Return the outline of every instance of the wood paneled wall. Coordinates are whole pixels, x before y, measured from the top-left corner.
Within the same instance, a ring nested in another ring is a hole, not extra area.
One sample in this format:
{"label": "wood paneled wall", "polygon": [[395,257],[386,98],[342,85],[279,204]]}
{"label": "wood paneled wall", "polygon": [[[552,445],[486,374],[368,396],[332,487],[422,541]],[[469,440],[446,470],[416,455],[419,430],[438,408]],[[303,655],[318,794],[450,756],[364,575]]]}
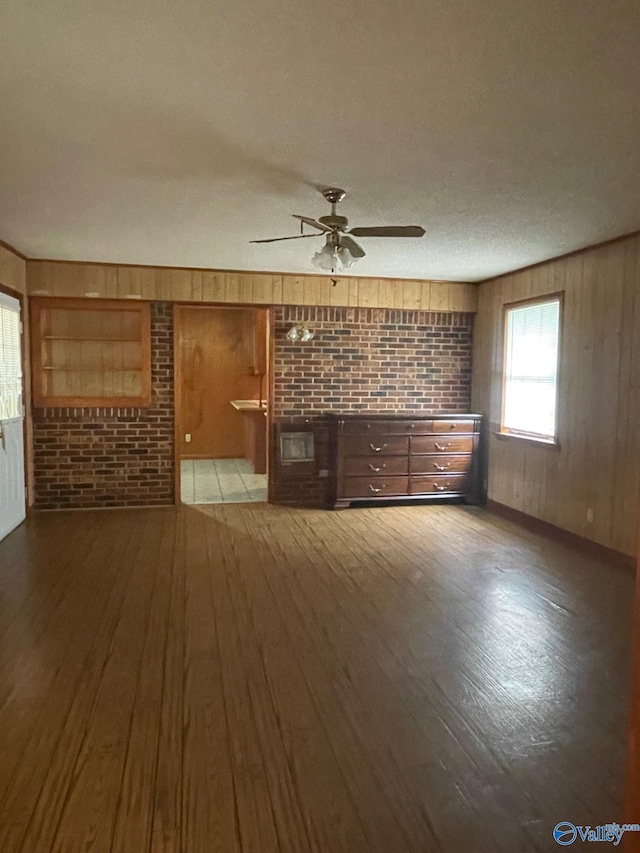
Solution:
{"label": "wood paneled wall", "polygon": [[[635,554],[640,461],[640,237],[636,236],[481,284],[475,338],[472,408],[486,415],[491,425],[488,460],[488,497],[493,500],[630,555]],[[563,290],[565,295],[559,383],[559,450],[532,445],[524,440],[499,438],[494,434],[500,420],[503,335],[502,306],[507,302]],[[587,509],[593,510],[593,522],[587,521]]]}
{"label": "wood paneled wall", "polygon": [[106,298],[139,297],[150,300],[243,304],[336,306],[374,308],[378,307],[445,312],[476,312],[478,302],[478,286],[473,284],[419,280],[338,277],[335,287],[330,277],[185,269],[38,261],[27,261],[27,285],[29,294],[68,297],[96,296]]}
{"label": "wood paneled wall", "polygon": [[26,261],[6,247],[0,244],[0,283],[22,294],[27,293],[26,280]]}

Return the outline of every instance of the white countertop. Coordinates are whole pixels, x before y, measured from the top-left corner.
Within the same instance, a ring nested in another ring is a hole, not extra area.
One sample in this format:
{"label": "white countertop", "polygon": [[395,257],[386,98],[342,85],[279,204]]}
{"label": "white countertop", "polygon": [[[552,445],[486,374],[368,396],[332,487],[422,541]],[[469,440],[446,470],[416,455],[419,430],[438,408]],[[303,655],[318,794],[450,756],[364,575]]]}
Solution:
{"label": "white countertop", "polygon": [[239,411],[266,411],[267,405],[265,401],[260,402],[259,400],[230,400],[232,406]]}

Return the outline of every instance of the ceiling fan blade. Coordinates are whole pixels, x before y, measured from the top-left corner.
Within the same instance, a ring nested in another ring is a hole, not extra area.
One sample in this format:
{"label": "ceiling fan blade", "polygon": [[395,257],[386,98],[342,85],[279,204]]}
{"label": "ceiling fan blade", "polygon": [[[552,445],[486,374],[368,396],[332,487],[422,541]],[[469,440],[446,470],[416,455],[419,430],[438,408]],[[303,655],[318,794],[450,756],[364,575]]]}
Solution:
{"label": "ceiling fan blade", "polygon": [[340,245],[341,245],[348,249],[352,256],[357,259],[365,256],[365,251],[350,237],[346,235],[340,235]]}
{"label": "ceiling fan blade", "polygon": [[349,233],[353,236],[364,237],[422,237],[425,233],[425,229],[419,226],[384,226],[382,227],[369,227],[355,228],[351,229]]}
{"label": "ceiling fan blade", "polygon": [[314,219],[298,215],[293,214],[292,216],[300,221],[318,229],[324,232],[332,232],[333,229],[326,225]]}
{"label": "ceiling fan blade", "polygon": [[286,237],[255,240],[248,241],[251,243],[268,243],[286,240],[302,239],[303,238],[314,237],[316,238],[322,236],[319,234],[306,234],[302,235],[297,235]]}

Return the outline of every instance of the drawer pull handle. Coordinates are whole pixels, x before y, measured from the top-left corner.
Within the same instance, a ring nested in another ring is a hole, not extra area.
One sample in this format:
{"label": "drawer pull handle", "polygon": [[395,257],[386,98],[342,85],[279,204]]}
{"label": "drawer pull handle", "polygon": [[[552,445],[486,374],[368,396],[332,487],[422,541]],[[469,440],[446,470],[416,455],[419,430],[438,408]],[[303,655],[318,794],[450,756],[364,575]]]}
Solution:
{"label": "drawer pull handle", "polygon": [[436,449],[440,451],[444,451],[450,448],[451,447],[451,443],[449,442],[445,445],[441,445],[440,443],[436,442],[434,442]]}
{"label": "drawer pull handle", "polygon": [[452,430],[455,429],[455,424],[450,424],[449,428]]}
{"label": "drawer pull handle", "polygon": [[434,489],[441,492],[449,490],[450,488],[449,483],[445,486],[434,484]]}
{"label": "drawer pull handle", "polygon": [[382,466],[376,466],[371,463],[369,463],[369,467],[372,471],[377,473],[386,468],[386,463],[381,465]]}
{"label": "drawer pull handle", "polygon": [[370,448],[375,452],[381,452],[387,445],[386,443],[382,445],[379,447],[377,447],[371,443],[369,444]]}
{"label": "drawer pull handle", "polygon": [[434,467],[439,471],[443,471],[447,470],[450,466],[451,463],[449,462],[445,465],[440,465],[436,462],[434,462]]}
{"label": "drawer pull handle", "polygon": [[384,487],[384,485],[379,487],[376,487],[370,484],[368,489],[372,492],[377,494],[377,493],[381,492]]}

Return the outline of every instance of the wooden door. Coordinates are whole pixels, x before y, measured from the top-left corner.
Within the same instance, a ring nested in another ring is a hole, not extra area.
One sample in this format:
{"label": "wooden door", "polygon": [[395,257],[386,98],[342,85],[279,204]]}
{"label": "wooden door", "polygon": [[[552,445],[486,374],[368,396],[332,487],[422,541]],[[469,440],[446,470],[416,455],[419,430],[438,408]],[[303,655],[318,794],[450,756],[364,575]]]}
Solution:
{"label": "wooden door", "polygon": [[231,406],[231,400],[258,399],[260,394],[260,377],[253,374],[250,353],[250,343],[247,339],[248,317],[252,320],[253,310],[179,306],[176,315],[176,380],[178,385],[176,399],[178,410],[176,414],[177,444],[179,458],[240,458],[244,457],[243,415]]}

